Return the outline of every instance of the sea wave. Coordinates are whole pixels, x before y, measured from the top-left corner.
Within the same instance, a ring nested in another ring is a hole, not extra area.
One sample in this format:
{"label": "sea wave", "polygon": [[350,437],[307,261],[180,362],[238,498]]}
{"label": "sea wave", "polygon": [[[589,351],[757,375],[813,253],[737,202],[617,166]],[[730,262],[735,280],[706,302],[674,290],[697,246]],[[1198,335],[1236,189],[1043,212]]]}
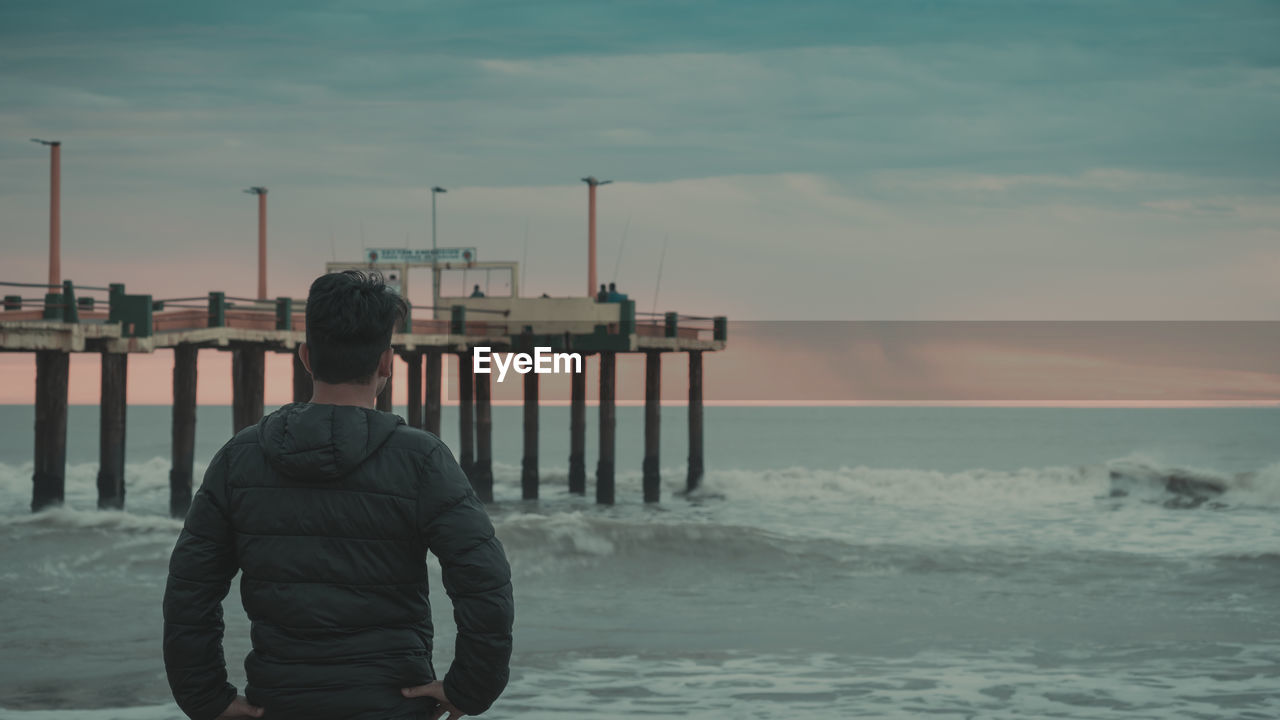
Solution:
{"label": "sea wave", "polygon": [[[145,461],[127,463],[125,467],[125,506],[127,514],[168,516],[171,461],[167,458],[155,457]],[[31,514],[33,462],[12,464],[0,462],[0,526],[13,516]],[[63,509],[97,511],[97,476],[99,467],[98,463],[68,463],[65,470],[64,500]],[[195,483],[199,483],[207,466],[199,462],[194,469]]]}
{"label": "sea wave", "polygon": [[160,532],[175,535],[183,526],[183,520],[164,516],[136,513],[118,510],[83,510],[63,506],[51,508],[37,513],[0,517],[0,528],[27,528],[37,530],[99,530],[135,533]]}
{"label": "sea wave", "polygon": [[512,555],[551,559],[550,565],[576,565],[608,559],[648,557],[658,559],[679,557],[687,561],[698,557],[727,562],[742,561],[752,564],[785,562],[795,558],[837,560],[850,549],[825,537],[796,537],[756,527],[675,518],[660,520],[650,517],[631,519],[610,518],[583,512],[559,512],[548,514],[516,514],[498,518],[494,524],[500,538]]}
{"label": "sea wave", "polygon": [[669,582],[673,573],[688,572],[707,579],[713,575],[745,576],[776,575],[876,575],[961,570],[970,565],[991,565],[990,552],[932,548],[862,540],[811,527],[801,532],[781,532],[743,525],[649,517],[621,519],[580,512],[563,512],[548,514],[518,514],[499,518],[494,525],[517,573],[524,576],[576,572],[589,567],[593,573],[614,572],[629,576],[664,576]]}
{"label": "sea wave", "polygon": [[[1280,707],[1275,691],[1277,645],[1262,641],[1250,644],[1161,642],[1078,647],[1066,652],[1021,642],[1002,649],[937,649],[887,655],[868,653],[682,648],[674,652],[598,649],[520,655],[514,665],[509,687],[492,711],[495,716],[533,719],[638,717],[678,715],[699,720],[729,717],[785,717],[821,720],[834,717],[980,717],[1004,720],[1038,717],[1103,720],[1137,717],[1184,718],[1273,718]],[[0,720],[182,720],[176,705],[168,704],[118,708],[25,710],[0,708]]]}
{"label": "sea wave", "polygon": [[494,524],[518,575],[542,575],[590,569],[592,573],[617,573],[629,576],[686,571],[706,577],[729,575],[781,575],[819,578],[965,573],[994,577],[1030,574],[1128,578],[1145,575],[1158,565],[1176,572],[1210,569],[1245,572],[1266,570],[1280,565],[1280,552],[1242,553],[1230,543],[1214,542],[1174,544],[1158,542],[1147,528],[1123,537],[1073,538],[1074,530],[1039,538],[1026,535],[1012,538],[1000,533],[978,534],[959,539],[944,531],[940,536],[913,531],[879,535],[868,528],[825,529],[817,526],[773,530],[752,526],[676,517],[635,516],[628,518],[607,517],[587,512],[562,512],[545,514],[516,514],[498,517]]}
{"label": "sea wave", "polygon": [[159,705],[113,708],[89,709],[52,709],[24,710],[0,708],[0,720],[185,720],[185,716],[173,703],[166,705]]}
{"label": "sea wave", "polygon": [[1249,472],[1235,473],[1165,464],[1136,454],[1093,465],[1022,468],[1014,471],[983,469],[949,472],[904,468],[842,467],[835,469],[788,468],[765,470],[713,470],[695,496],[764,502],[803,501],[818,503],[874,503],[894,505],[1000,506],[1004,508],[1090,502],[1099,498],[1131,498],[1136,501],[1160,503],[1170,508],[1200,507],[1197,498],[1211,499],[1210,507],[1280,508],[1280,462]]}
{"label": "sea wave", "polygon": [[[662,470],[664,497],[682,496],[691,501],[771,504],[792,503],[959,507],[979,508],[996,504],[1006,509],[1089,503],[1101,498],[1163,504],[1171,508],[1207,506],[1211,508],[1280,508],[1280,462],[1243,474],[1170,465],[1139,455],[1130,455],[1100,464],[1028,467],[1015,470],[973,469],[957,472],[904,468],[879,468],[862,465],[827,468],[710,469],[698,489],[685,495],[684,467],[667,467]],[[168,515],[170,460],[159,457],[125,466],[127,515]],[[0,464],[0,524],[19,522],[12,517],[30,515],[32,463]],[[97,463],[81,463],[66,466],[66,508],[92,511],[97,505]],[[501,503],[520,499],[521,468],[516,465],[494,464],[495,494]],[[543,502],[553,504],[567,496],[565,468],[543,469]],[[642,496],[642,474],[637,470],[617,473],[617,496],[622,504]],[[122,529],[139,530],[127,520],[104,520],[70,513],[41,521],[51,523],[121,523]],[[198,464],[196,473],[197,483],[205,468]]]}
{"label": "sea wave", "polygon": [[1109,462],[1106,466],[1109,482],[1109,496],[1118,498],[1131,497],[1148,502],[1157,502],[1169,508],[1198,508],[1202,506],[1219,509],[1233,507],[1280,508],[1280,463],[1275,463],[1254,471],[1230,473],[1204,468],[1165,465],[1141,456],[1131,456]]}
{"label": "sea wave", "polygon": [[1104,490],[1107,472],[1102,467],[1064,466],[1019,469],[1014,471],[979,469],[954,472],[906,468],[877,468],[860,465],[826,469],[795,467],[766,470],[726,470],[710,472],[698,495],[720,495],[733,500],[775,501],[845,502],[915,505],[943,503],[949,505],[985,505],[996,499],[1003,503],[1035,504],[1087,500]]}

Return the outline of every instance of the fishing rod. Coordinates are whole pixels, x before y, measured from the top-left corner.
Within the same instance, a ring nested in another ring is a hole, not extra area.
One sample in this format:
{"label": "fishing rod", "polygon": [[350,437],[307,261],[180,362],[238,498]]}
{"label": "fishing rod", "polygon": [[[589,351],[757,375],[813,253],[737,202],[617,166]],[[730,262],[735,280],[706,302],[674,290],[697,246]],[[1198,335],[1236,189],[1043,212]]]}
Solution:
{"label": "fishing rod", "polygon": [[525,281],[527,270],[527,255],[529,235],[529,218],[527,215],[524,230],[524,238],[523,253],[520,274],[520,286],[523,290],[525,286]]}
{"label": "fishing rod", "polygon": [[661,279],[665,258],[665,254],[669,238],[669,233],[665,235],[660,257],[660,261],[657,276],[657,280],[655,284],[655,292],[653,302],[653,306],[651,312],[656,314],[657,305]]}

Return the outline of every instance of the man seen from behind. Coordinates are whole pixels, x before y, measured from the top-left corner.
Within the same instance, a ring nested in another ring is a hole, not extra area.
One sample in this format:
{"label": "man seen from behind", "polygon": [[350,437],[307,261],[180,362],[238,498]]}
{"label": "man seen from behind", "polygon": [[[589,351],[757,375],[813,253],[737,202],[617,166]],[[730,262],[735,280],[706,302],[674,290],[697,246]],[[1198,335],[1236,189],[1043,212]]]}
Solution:
{"label": "man seen from behind", "polygon": [[[298,354],[315,382],[312,402],[288,404],[235,436],[212,459],[172,554],[164,601],[164,657],[169,683],[179,707],[193,720],[259,717],[271,720],[394,720],[456,718],[485,712],[506,687],[512,644],[513,601],[508,560],[484,509],[449,450],[436,436],[407,426],[397,415],[376,411],[374,402],[390,377],[394,357],[390,337],[407,312],[407,304],[375,274],[350,271],[321,276],[312,283],[306,307],[306,340]],[[222,648],[222,602],[237,571],[241,573],[241,598],[252,625],[244,696],[228,683]],[[426,559],[428,550],[438,558],[458,629],[454,661],[441,680],[431,663],[433,642]]]}

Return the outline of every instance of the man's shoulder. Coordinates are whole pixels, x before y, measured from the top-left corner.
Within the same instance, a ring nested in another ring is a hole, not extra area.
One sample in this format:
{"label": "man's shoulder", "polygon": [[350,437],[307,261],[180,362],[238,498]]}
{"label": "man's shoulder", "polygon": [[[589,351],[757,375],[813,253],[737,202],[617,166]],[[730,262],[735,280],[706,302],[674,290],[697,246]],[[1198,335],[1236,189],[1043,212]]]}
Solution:
{"label": "man's shoulder", "polygon": [[[450,451],[440,438],[432,433],[403,424],[397,427],[371,459],[378,466],[389,469],[414,470],[406,474],[393,471],[381,476],[380,480],[401,487],[412,487],[414,493],[425,493],[424,497],[433,497],[456,490],[447,480],[449,466],[457,466]],[[407,480],[408,486],[399,485]]]}
{"label": "man's shoulder", "polygon": [[221,447],[214,456],[215,461],[219,458],[226,456],[229,460],[247,449],[259,447],[261,443],[261,435],[258,423],[254,423],[238,431],[228,440]]}
{"label": "man's shoulder", "polygon": [[380,449],[380,451],[405,452],[421,455],[424,459],[430,456],[445,445],[437,435],[411,426],[407,424],[400,424],[394,430]]}

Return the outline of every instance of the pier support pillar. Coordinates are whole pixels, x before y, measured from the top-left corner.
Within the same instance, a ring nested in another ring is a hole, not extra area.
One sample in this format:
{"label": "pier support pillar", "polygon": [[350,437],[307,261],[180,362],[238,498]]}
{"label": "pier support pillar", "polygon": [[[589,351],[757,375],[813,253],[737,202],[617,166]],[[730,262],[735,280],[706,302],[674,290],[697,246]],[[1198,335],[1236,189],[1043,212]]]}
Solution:
{"label": "pier support pillar", "polygon": [[101,353],[100,436],[99,471],[97,477],[98,509],[120,509],[124,508],[125,492],[124,476],[127,396],[127,375],[128,355],[123,353]]}
{"label": "pier support pillar", "polygon": [[244,347],[233,350],[233,432],[238,433],[245,428],[257,423],[263,415],[264,403],[263,398],[265,374],[265,350],[260,347]]}
{"label": "pier support pillar", "polygon": [[616,414],[615,403],[616,353],[611,351],[600,352],[599,411],[599,438],[598,459],[596,478],[596,499],[598,504],[613,504],[615,500],[615,428]]}
{"label": "pier support pillar", "polygon": [[50,506],[62,505],[65,498],[65,470],[69,361],[69,354],[61,351],[43,350],[36,352],[35,445],[32,510],[38,511]]}
{"label": "pier support pillar", "polygon": [[376,410],[384,412],[392,412],[393,408],[392,400],[393,384],[393,378],[387,378],[384,386],[381,392],[376,399]]}
{"label": "pier support pillar", "polygon": [[423,397],[422,386],[423,376],[421,351],[407,351],[404,358],[407,366],[407,391],[406,422],[411,427],[421,429],[423,425],[422,416],[422,401]]}
{"label": "pier support pillar", "polygon": [[197,366],[198,348],[194,345],[184,343],[174,346],[173,387],[172,449],[172,467],[170,473],[170,513],[173,518],[184,518],[190,506],[193,492],[193,475],[197,397]]}
{"label": "pier support pillar", "polygon": [[522,488],[522,498],[526,500],[537,500],[539,493],[539,471],[538,467],[539,445],[539,376],[532,371],[524,375],[523,386],[524,393],[523,418],[523,450],[521,484]]}
{"label": "pier support pillar", "polygon": [[473,414],[473,404],[474,392],[473,385],[474,375],[470,352],[459,352],[458,358],[459,425],[460,449],[459,465],[468,478],[473,478],[475,428]]}
{"label": "pier support pillar", "polygon": [[659,502],[661,494],[660,463],[660,435],[661,353],[657,351],[647,351],[645,364],[646,380],[645,387],[643,485],[644,502]]}
{"label": "pier support pillar", "polygon": [[292,361],[292,396],[293,402],[309,402],[313,394],[313,380],[295,349]]}
{"label": "pier support pillar", "polygon": [[688,473],[686,491],[691,492],[698,488],[704,473],[703,460],[703,428],[702,351],[690,351],[688,375],[689,379],[688,407],[689,437]]}
{"label": "pier support pillar", "polygon": [[441,430],[441,381],[442,351],[437,349],[426,350],[425,374],[426,386],[423,429],[438,436]]}
{"label": "pier support pillar", "polygon": [[490,379],[491,375],[486,373],[474,375],[476,410],[476,462],[472,479],[472,484],[479,498],[485,503],[493,502],[492,448],[491,388]]}
{"label": "pier support pillar", "polygon": [[568,476],[569,490],[571,494],[585,495],[586,489],[585,460],[585,442],[586,412],[585,408],[586,386],[586,370],[585,361],[581,372],[571,374],[570,440],[569,472]]}

